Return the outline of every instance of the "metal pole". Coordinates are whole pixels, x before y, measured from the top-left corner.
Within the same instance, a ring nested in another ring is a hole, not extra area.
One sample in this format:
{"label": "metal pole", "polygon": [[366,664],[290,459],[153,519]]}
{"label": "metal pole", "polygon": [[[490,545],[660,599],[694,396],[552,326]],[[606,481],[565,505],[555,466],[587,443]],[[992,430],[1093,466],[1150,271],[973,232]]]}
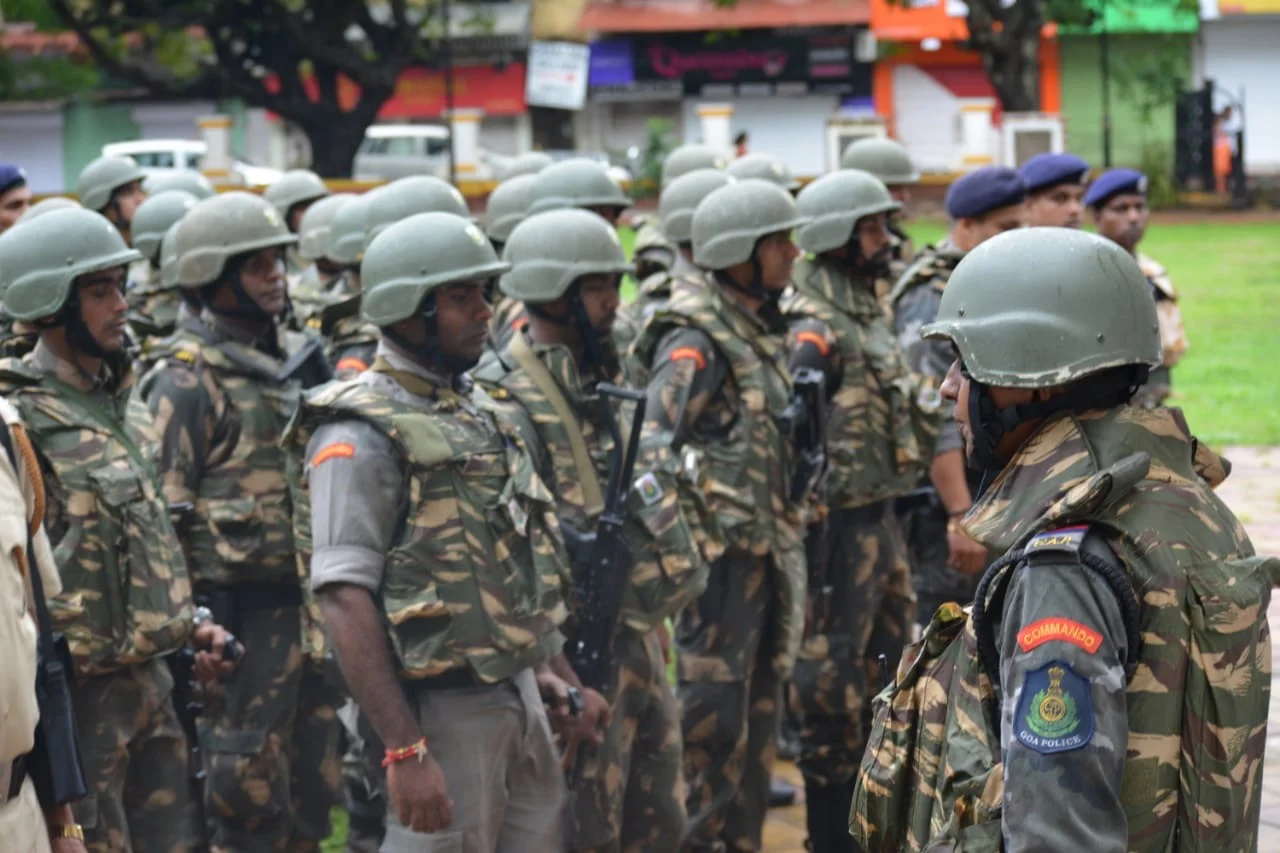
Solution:
{"label": "metal pole", "polygon": [[443,36],[445,115],[448,129],[448,142],[447,159],[450,184],[456,184],[457,180],[455,159],[453,122],[454,100],[454,60],[451,41],[451,0],[442,0],[443,24]]}
{"label": "metal pole", "polygon": [[1110,168],[1112,164],[1112,128],[1109,77],[1110,73],[1109,36],[1107,22],[1107,1],[1103,0],[1101,6],[1101,12],[1102,28],[1100,36],[1101,79],[1102,93],[1102,128],[1103,164],[1105,168]]}

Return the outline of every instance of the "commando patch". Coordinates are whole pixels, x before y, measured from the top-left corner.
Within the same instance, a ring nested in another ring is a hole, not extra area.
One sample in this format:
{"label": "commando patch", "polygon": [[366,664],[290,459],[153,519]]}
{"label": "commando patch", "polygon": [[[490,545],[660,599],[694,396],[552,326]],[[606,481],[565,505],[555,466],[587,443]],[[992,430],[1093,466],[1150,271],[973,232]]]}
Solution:
{"label": "commando patch", "polygon": [[1024,550],[1027,555],[1051,551],[1056,551],[1074,554],[1078,552],[1088,530],[1088,525],[1069,527],[1044,532],[1031,539]]}
{"label": "commando patch", "polygon": [[1096,653],[1100,646],[1101,636],[1098,632],[1076,621],[1061,617],[1049,617],[1035,622],[1023,628],[1017,635],[1019,648],[1024,652],[1029,652],[1050,641],[1060,641],[1070,643],[1090,654]]}
{"label": "commando patch", "polygon": [[1080,749],[1090,742],[1094,733],[1094,718],[1089,681],[1076,674],[1065,661],[1052,661],[1039,669],[1026,674],[1014,720],[1016,738],[1026,747],[1042,754],[1053,754]]}
{"label": "commando patch", "polygon": [[635,481],[634,486],[645,506],[652,506],[663,498],[664,492],[653,472],[648,472]]}

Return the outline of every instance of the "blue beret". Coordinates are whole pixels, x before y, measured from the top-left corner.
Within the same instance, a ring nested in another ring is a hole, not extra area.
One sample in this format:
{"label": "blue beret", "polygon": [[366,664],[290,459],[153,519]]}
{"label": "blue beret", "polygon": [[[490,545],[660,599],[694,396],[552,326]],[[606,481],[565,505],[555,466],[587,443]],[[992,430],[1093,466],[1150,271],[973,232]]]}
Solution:
{"label": "blue beret", "polygon": [[1113,196],[1120,194],[1137,194],[1145,196],[1148,182],[1147,178],[1141,171],[1121,168],[1106,171],[1093,181],[1086,193],[1084,199],[1085,206],[1098,207],[1106,204]]}
{"label": "blue beret", "polygon": [[3,193],[26,182],[26,174],[21,168],[13,164],[4,163],[0,163],[0,193]]}
{"label": "blue beret", "polygon": [[1019,169],[1019,173],[1027,183],[1029,192],[1034,192],[1061,184],[1084,184],[1089,170],[1087,162],[1080,157],[1067,153],[1044,153],[1031,158]]}
{"label": "blue beret", "polygon": [[1014,170],[1006,167],[990,166],[975,170],[952,183],[946,195],[945,204],[948,213],[952,218],[979,217],[995,209],[1022,203],[1026,199],[1027,185],[1023,178]]}

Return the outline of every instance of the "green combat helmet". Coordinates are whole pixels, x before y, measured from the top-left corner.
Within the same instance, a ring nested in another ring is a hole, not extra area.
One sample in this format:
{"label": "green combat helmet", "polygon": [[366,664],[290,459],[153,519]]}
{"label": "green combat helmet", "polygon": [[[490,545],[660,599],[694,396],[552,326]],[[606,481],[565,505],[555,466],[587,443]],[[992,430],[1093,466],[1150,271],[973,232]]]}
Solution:
{"label": "green combat helmet", "polygon": [[533,151],[519,155],[513,159],[501,176],[501,180],[504,182],[516,177],[528,175],[535,175],[555,162],[551,156],[543,152]]}
{"label": "green combat helmet", "polygon": [[165,232],[160,248],[160,287],[165,290],[171,290],[179,287],[178,268],[177,234],[180,223],[176,223]]}
{"label": "green combat helmet", "polygon": [[725,170],[728,175],[738,180],[755,179],[769,181],[789,191],[799,188],[800,184],[793,176],[790,169],[777,158],[772,155],[761,153],[751,153],[733,161]]}
{"label": "green combat helmet", "polygon": [[329,233],[326,245],[320,247],[326,259],[343,266],[352,266],[359,263],[366,244],[365,236],[370,194],[363,194],[350,199],[336,210],[329,224]]}
{"label": "green combat helmet", "polygon": [[712,192],[698,205],[693,217],[691,238],[695,263],[706,269],[723,270],[751,259],[757,242],[765,236],[783,231],[789,231],[806,223],[797,213],[795,201],[789,193],[775,184],[758,180],[746,180],[734,182]]}
{"label": "green combat helmet", "polygon": [[143,190],[150,195],[156,195],[169,190],[179,190],[187,192],[201,201],[216,195],[217,191],[204,175],[194,169],[176,169],[153,173],[143,180]]}
{"label": "green combat helmet", "polygon": [[460,282],[489,279],[507,272],[510,266],[500,261],[490,242],[477,226],[467,218],[447,213],[434,212],[414,215],[389,226],[376,237],[365,253],[361,266],[364,295],[362,305],[363,316],[378,327],[387,327],[414,316],[428,294],[441,287]]}
{"label": "green combat helmet", "polygon": [[505,243],[513,230],[526,218],[532,199],[532,193],[535,177],[531,174],[525,174],[504,180],[494,189],[487,200],[483,223],[489,238],[498,243]]}
{"label": "green combat helmet", "polygon": [[98,212],[105,210],[111,202],[112,194],[120,188],[135,181],[142,181],[146,176],[133,158],[125,156],[104,156],[94,160],[82,171],[77,181],[77,194],[80,203],[84,208]]}
{"label": "green combat helmet", "polygon": [[625,209],[631,206],[631,201],[601,164],[585,159],[572,159],[553,164],[537,174],[531,191],[532,199],[528,213],[533,214],[556,209],[571,208],[608,207]]}
{"label": "green combat helmet", "polygon": [[137,209],[132,226],[133,246],[149,261],[156,261],[164,235],[171,227],[177,223],[197,204],[198,200],[191,194],[178,190],[168,190],[148,197]]}
{"label": "green combat helmet", "polygon": [[886,137],[871,137],[858,140],[847,146],[841,157],[841,169],[856,169],[871,173],[888,186],[917,183],[921,178],[905,148],[901,143]]}
{"label": "green combat helmet", "polygon": [[330,194],[322,179],[314,172],[304,169],[295,169],[287,172],[264,189],[263,196],[286,219],[296,205],[324,198]]}
{"label": "green combat helmet", "polygon": [[127,265],[140,259],[140,253],[126,245],[114,225],[98,213],[80,208],[57,210],[0,234],[0,293],[7,315],[20,321],[32,321],[57,314],[67,302],[75,279],[80,276]]}
{"label": "green combat helmet", "polygon": [[196,204],[181,221],[177,234],[178,272],[179,285],[184,288],[200,288],[218,280],[230,259],[240,255],[274,247],[283,247],[295,244],[298,238],[288,230],[281,216],[271,204],[258,195],[236,190]]}
{"label": "green combat helmet", "polygon": [[369,245],[378,234],[393,223],[420,213],[437,212],[449,213],[469,219],[471,215],[465,199],[456,187],[434,176],[416,175],[399,179],[369,192],[364,246]]}
{"label": "green combat helmet", "polygon": [[57,210],[82,208],[80,204],[74,200],[66,197],[57,196],[44,199],[30,206],[17,220],[15,224],[21,224]]}
{"label": "green combat helmet", "polygon": [[661,185],[664,189],[669,183],[690,172],[706,169],[724,169],[728,164],[728,158],[721,152],[703,144],[688,144],[676,147],[664,159],[661,170]]}
{"label": "green combat helmet", "polygon": [[987,241],[966,255],[953,272],[942,295],[936,321],[922,328],[924,338],[949,340],[957,349],[970,378],[983,385],[1030,389],[1057,386],[1121,365],[1159,365],[1161,354],[1157,317],[1149,285],[1135,260],[1116,243],[1090,233],[1070,229],[1039,227],[1006,232]]}
{"label": "green combat helmet", "polygon": [[298,255],[308,261],[313,261],[326,257],[330,239],[332,222],[338,210],[357,196],[352,193],[337,193],[318,200],[308,208],[301,218],[298,231],[299,238]]}
{"label": "green combat helmet", "polygon": [[886,186],[872,174],[859,170],[847,169],[826,174],[807,185],[796,197],[797,214],[809,221],[797,231],[797,243],[803,251],[817,254],[847,245],[851,240],[856,223],[864,217],[900,210],[901,205],[892,198]]}
{"label": "green combat helmet", "polygon": [[632,273],[634,268],[627,260],[616,232],[604,219],[587,210],[565,209],[536,214],[517,226],[504,247],[503,261],[511,265],[511,271],[502,276],[498,285],[504,294],[522,302],[535,304],[553,302],[563,298],[575,280],[584,275]]}
{"label": "green combat helmet", "polygon": [[659,215],[663,232],[669,240],[678,245],[687,244],[691,241],[693,216],[698,205],[712,192],[735,181],[725,171],[712,169],[701,169],[686,174],[674,180],[662,190],[659,201]]}

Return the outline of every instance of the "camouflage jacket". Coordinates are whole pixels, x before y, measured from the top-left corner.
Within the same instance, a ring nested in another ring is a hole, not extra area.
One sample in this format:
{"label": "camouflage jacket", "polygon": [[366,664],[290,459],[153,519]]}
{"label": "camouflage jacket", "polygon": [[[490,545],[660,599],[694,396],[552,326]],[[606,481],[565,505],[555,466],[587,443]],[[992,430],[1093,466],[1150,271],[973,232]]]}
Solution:
{"label": "camouflage jacket", "polygon": [[[593,391],[600,375],[584,379],[571,352],[566,347],[523,344],[544,365],[575,422],[591,457],[593,470],[585,475],[577,469],[569,433],[552,401],[529,372],[521,367],[513,348],[519,345],[514,337],[507,350],[474,377],[489,388],[491,396],[500,403],[507,400],[520,409],[513,422],[523,426],[540,473],[556,497],[558,518],[583,532],[594,530],[604,506],[588,500],[584,479],[594,479],[597,494],[607,486],[613,454],[618,452],[601,409],[603,399]],[[707,576],[707,562],[724,551],[717,539],[709,535],[699,519],[707,517],[704,498],[665,445],[640,461],[628,497],[628,513],[634,524],[628,535],[635,561],[623,603],[622,622],[637,632],[646,634],[703,590]],[[628,406],[616,414],[621,429],[626,431]]]}
{"label": "camouflage jacket", "polygon": [[21,358],[33,350],[39,338],[38,332],[35,327],[28,323],[14,319],[0,310],[0,357],[11,358]]}
{"label": "camouflage jacket", "polygon": [[660,219],[655,214],[643,218],[637,225],[636,235],[633,250],[633,257],[642,278],[647,278],[657,273],[671,270],[679,256],[676,248],[662,230]]}
{"label": "camouflage jacket", "polygon": [[1188,343],[1178,302],[1178,297],[1165,268],[1160,264],[1146,255],[1139,253],[1137,258],[1140,268],[1150,283],[1156,304],[1162,351],[1162,368],[1171,368],[1183,358],[1188,348]]}
{"label": "camouflage jacket", "polygon": [[877,278],[874,285],[874,294],[877,301],[886,311],[892,311],[887,301],[894,285],[912,265],[916,257],[914,247],[910,237],[900,226],[896,220],[891,219],[889,225],[891,254],[888,264],[888,275]]}
{"label": "camouflage jacket", "polygon": [[927,379],[904,368],[893,331],[875,299],[872,281],[856,281],[834,264],[818,258],[808,258],[797,264],[791,290],[781,306],[790,323],[787,342],[793,368],[803,365],[821,369],[826,377],[830,406],[826,433],[830,466],[827,484],[827,502],[831,509],[854,508],[909,492],[927,471],[940,422],[938,389]]}
{"label": "camouflage jacket", "polygon": [[[387,554],[378,599],[387,616],[389,634],[405,679],[426,678],[469,665],[483,681],[499,681],[558,652],[563,641],[556,629],[568,615],[564,599],[570,580],[551,493],[540,479],[518,433],[498,418],[499,407],[476,385],[466,395],[435,386],[378,358],[369,371],[354,379],[326,385],[310,393],[285,441],[299,452],[322,424],[358,418],[389,437],[404,465],[403,514],[395,541]],[[390,377],[416,400],[407,403],[378,386]],[[310,511],[300,500],[296,520],[305,529],[298,538],[310,540]]]}
{"label": "camouflage jacket", "polygon": [[[647,365],[654,378],[648,392],[650,412],[646,413],[647,442],[667,444],[677,451],[690,450],[697,461],[691,467],[702,472],[704,492],[729,547],[759,555],[771,555],[778,599],[775,668],[783,674],[791,669],[802,631],[805,579],[801,509],[788,502],[793,456],[790,438],[779,423],[792,397],[792,384],[780,338],[782,328],[773,328],[721,291],[719,285],[681,280],[674,283],[670,300],[654,314],[633,348],[633,354]],[[700,392],[696,417],[686,414],[690,400],[689,380],[680,371],[682,365],[693,365],[695,375],[715,373],[714,387]]]}
{"label": "camouflage jacket", "polygon": [[[908,370],[934,379],[940,385],[955,358],[950,342],[925,340],[920,335],[921,328],[936,319],[942,292],[950,275],[964,256],[947,237],[937,243],[921,250],[914,262],[896,283],[887,301],[885,310],[892,317],[904,364]],[[963,444],[957,424],[949,418],[954,406],[945,402],[940,407],[945,419],[940,429],[936,446],[937,453],[963,449]]]}
{"label": "camouflage jacket", "polygon": [[55,628],[65,634],[79,675],[104,674],[169,653],[185,644],[192,628],[192,592],[184,560],[156,474],[160,446],[151,415],[133,393],[132,371],[92,383],[41,345],[22,361],[7,359],[0,363],[0,391],[20,410],[44,469],[47,493],[45,521],[64,591],[48,603]]}
{"label": "camouflage jacket", "polygon": [[649,318],[670,298],[672,286],[676,279],[681,278],[694,282],[700,278],[701,272],[678,253],[672,268],[652,275],[640,282],[631,301],[620,307],[616,316],[613,332],[614,340],[622,359],[623,369],[628,382],[638,387],[646,384],[646,366],[631,355],[631,350]]}
{"label": "camouflage jacket", "polygon": [[366,370],[372,362],[380,335],[376,326],[364,320],[361,314],[362,293],[346,274],[333,278],[324,290],[313,294],[302,305],[307,333],[319,335],[325,341],[325,353],[337,379],[348,379]]}
{"label": "camouflage jacket", "polygon": [[493,306],[493,315],[490,321],[490,335],[491,349],[496,352],[501,352],[505,350],[515,332],[524,328],[527,324],[527,318],[523,302],[501,294]]}
{"label": "camouflage jacket", "polygon": [[290,350],[301,342],[301,336],[282,332],[279,356],[240,340],[207,311],[202,318],[182,325],[172,339],[172,353],[146,378],[146,399],[156,419],[163,447],[161,473],[168,500],[194,505],[183,534],[193,580],[227,586],[247,582],[297,583],[288,482],[288,461],[279,441],[285,427],[296,412],[302,390],[297,380],[282,380],[279,373]]}
{"label": "camouflage jacket", "polygon": [[[868,849],[913,849],[962,840],[969,851],[1040,849],[1251,851],[1257,849],[1261,774],[1268,712],[1270,641],[1265,615],[1272,587],[1280,578],[1280,560],[1257,558],[1238,521],[1212,490],[1228,470],[1224,462],[1194,441],[1177,411],[1124,408],[1053,418],[1026,442],[962,524],[991,553],[1008,555],[989,569],[970,620],[955,606],[940,609],[921,641],[907,649],[893,686],[878,698],[872,738],[855,795],[850,827]],[[1089,552],[1092,539],[1104,557]]]}

